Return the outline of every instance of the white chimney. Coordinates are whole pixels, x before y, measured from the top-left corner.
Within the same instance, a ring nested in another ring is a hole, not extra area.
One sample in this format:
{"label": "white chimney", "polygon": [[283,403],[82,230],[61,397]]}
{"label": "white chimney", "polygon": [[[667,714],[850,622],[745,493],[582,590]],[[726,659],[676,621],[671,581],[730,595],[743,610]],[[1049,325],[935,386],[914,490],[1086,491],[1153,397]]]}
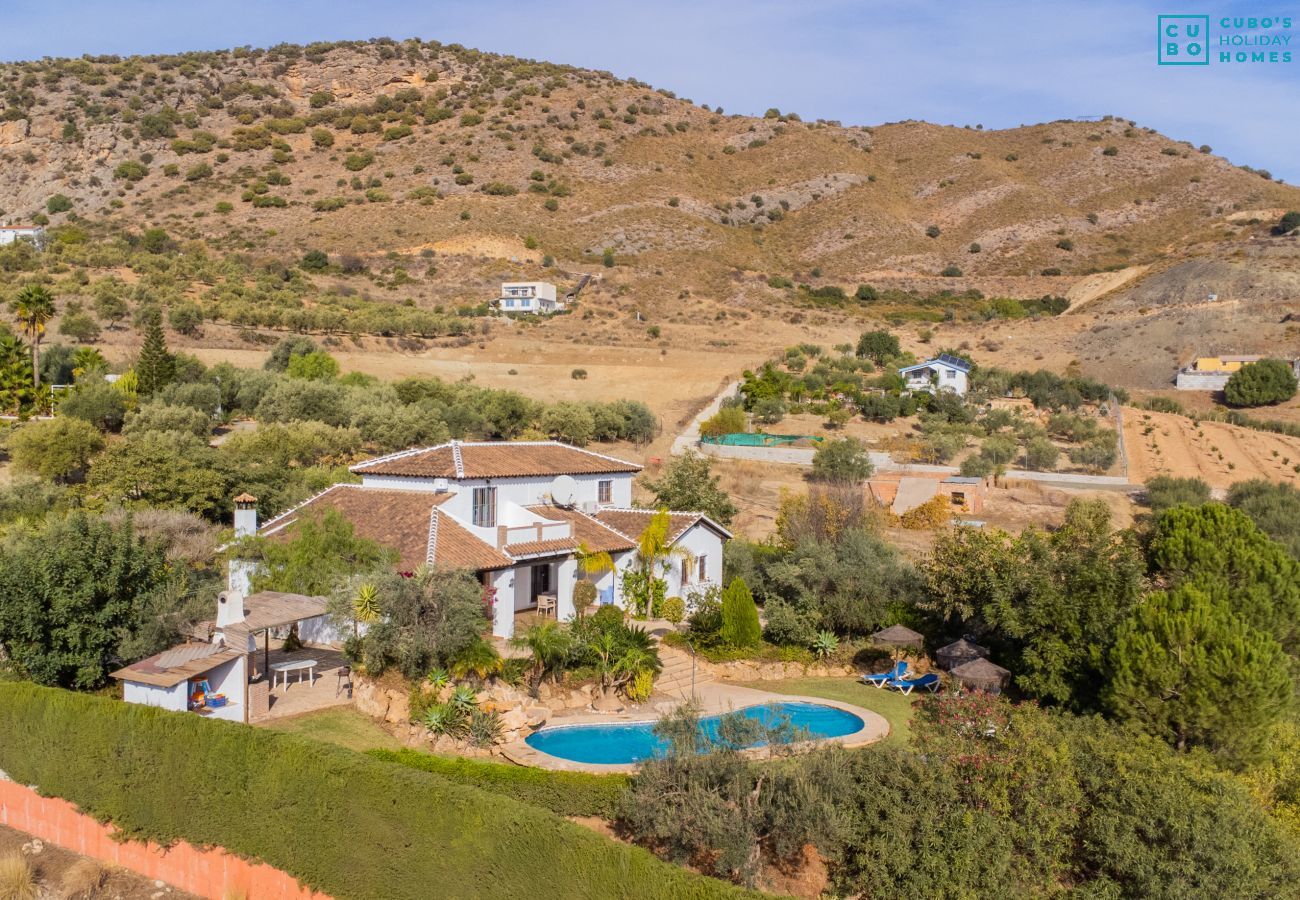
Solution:
{"label": "white chimney", "polygon": [[235,538],[240,538],[252,536],[256,534],[258,528],[257,499],[248,493],[243,493],[235,498],[234,527]]}
{"label": "white chimney", "polygon": [[244,595],[238,591],[226,590],[218,594],[216,622],[216,629],[220,630],[233,624],[245,621]]}

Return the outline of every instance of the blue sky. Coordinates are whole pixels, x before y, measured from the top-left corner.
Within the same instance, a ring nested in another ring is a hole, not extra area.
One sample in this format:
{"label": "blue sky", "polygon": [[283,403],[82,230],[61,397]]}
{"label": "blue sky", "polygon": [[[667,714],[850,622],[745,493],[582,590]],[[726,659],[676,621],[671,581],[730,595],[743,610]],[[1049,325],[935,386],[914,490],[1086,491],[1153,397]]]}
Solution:
{"label": "blue sky", "polygon": [[[147,53],[380,36],[433,39],[487,50],[613,71],[733,112],[760,114],[769,107],[855,124],[874,124],[908,118],[997,128],[1062,118],[1114,113],[1199,145],[1205,143],[1235,162],[1267,169],[1295,184],[1300,178],[1300,7],[1239,3],[1064,2],[896,0],[609,0],[605,2],[484,0],[410,2],[314,0],[148,2],[144,0],[0,0],[0,58],[8,60],[101,53]],[[1160,13],[1202,13],[1212,16],[1293,15],[1293,63],[1172,68],[1156,66],[1156,16]]]}

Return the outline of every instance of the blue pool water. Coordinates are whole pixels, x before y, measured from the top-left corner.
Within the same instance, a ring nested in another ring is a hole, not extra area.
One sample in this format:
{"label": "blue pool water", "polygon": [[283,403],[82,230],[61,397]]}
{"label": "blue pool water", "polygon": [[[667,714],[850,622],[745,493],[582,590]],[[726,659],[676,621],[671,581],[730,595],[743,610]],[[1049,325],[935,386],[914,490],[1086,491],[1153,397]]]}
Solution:
{"label": "blue pool water", "polygon": [[[664,755],[669,745],[653,733],[653,722],[640,723],[575,725],[544,728],[528,737],[525,742],[536,750],[563,759],[590,764],[629,764]],[[740,711],[745,717],[771,724],[787,716],[794,728],[805,730],[814,740],[854,734],[865,725],[859,716],[833,707],[803,702],[787,702],[746,708]],[[702,718],[699,727],[711,736],[716,735],[721,716]]]}

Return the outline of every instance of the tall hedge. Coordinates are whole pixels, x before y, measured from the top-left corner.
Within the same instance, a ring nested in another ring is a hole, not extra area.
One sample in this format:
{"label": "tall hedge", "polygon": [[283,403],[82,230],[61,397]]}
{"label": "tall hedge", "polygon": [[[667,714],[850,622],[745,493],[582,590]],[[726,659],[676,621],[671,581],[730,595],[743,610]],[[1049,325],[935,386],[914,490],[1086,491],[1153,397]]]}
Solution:
{"label": "tall hedge", "polygon": [[214,845],[264,861],[337,898],[574,898],[698,898],[756,896],[660,862],[646,851],[613,842],[542,809],[452,782],[445,778],[295,736],[22,683],[0,685],[0,768],[21,783],[37,785],[42,793],[67,799],[91,815],[113,823],[128,835],[169,843],[181,838],[197,845]]}
{"label": "tall hedge", "polygon": [[562,816],[600,816],[611,820],[617,813],[620,801],[630,782],[627,775],[554,771],[458,757],[448,757],[407,749],[394,751],[378,749],[367,752],[370,757],[439,775],[452,781],[544,808]]}

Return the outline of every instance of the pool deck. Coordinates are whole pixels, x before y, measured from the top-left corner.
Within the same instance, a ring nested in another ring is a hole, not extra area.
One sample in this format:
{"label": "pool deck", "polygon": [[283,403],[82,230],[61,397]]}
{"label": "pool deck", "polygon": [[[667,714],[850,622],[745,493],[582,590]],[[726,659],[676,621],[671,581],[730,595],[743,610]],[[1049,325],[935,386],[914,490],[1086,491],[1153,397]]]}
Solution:
{"label": "pool deck", "polygon": [[[843,736],[816,740],[816,744],[835,743],[845,747],[859,747],[874,743],[888,736],[890,729],[888,722],[877,713],[846,703],[824,698],[772,693],[722,682],[699,684],[696,694],[701,716],[709,716],[772,703],[802,702],[836,708],[857,715],[865,723],[859,731]],[[638,764],[600,764],[576,762],[541,752],[528,745],[524,739],[504,744],[500,749],[503,756],[516,764],[553,770],[595,773],[628,773],[637,771]],[[587,712],[553,716],[544,727],[602,724],[626,724],[652,722],[681,705],[681,701],[665,700],[618,713]],[[762,749],[751,752],[762,755]]]}

